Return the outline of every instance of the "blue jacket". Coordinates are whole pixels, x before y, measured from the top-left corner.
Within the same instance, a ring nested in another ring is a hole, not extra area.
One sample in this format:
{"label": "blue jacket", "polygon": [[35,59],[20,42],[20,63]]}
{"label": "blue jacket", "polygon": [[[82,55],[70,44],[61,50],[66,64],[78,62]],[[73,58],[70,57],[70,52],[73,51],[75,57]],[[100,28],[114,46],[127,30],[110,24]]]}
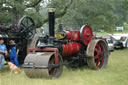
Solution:
{"label": "blue jacket", "polygon": [[[7,49],[5,44],[0,44],[0,50],[2,51],[6,51]],[[1,52],[0,55],[3,55]]]}

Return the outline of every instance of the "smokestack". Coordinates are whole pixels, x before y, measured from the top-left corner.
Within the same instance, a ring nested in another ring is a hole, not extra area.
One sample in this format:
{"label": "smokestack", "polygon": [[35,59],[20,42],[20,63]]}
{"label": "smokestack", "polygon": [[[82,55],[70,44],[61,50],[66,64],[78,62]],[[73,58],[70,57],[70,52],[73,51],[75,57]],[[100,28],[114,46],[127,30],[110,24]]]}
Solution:
{"label": "smokestack", "polygon": [[49,36],[54,37],[54,30],[55,18],[55,8],[49,8],[48,10],[49,22]]}

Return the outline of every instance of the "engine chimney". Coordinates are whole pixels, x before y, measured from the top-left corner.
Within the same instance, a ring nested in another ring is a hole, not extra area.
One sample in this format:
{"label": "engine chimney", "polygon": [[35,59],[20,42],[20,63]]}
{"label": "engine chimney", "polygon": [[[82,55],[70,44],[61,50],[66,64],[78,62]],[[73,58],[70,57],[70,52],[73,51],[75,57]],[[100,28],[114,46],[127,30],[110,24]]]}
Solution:
{"label": "engine chimney", "polygon": [[49,8],[48,10],[49,22],[49,35],[50,37],[54,37],[54,30],[55,18],[55,8]]}

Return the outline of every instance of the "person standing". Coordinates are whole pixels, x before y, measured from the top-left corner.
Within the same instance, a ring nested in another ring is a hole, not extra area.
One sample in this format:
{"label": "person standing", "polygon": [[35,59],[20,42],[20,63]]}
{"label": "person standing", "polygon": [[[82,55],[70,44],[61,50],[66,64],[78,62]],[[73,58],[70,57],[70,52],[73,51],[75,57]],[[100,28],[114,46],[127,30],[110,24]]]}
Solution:
{"label": "person standing", "polygon": [[19,49],[18,49],[14,40],[10,40],[9,42],[11,47],[10,52],[10,59],[11,63],[15,64],[19,69],[20,66],[18,60],[18,56],[17,56],[19,52]]}
{"label": "person standing", "polygon": [[7,49],[5,43],[4,45],[4,41],[1,37],[0,40],[0,72],[4,65],[5,59],[5,57],[3,56],[7,55]]}

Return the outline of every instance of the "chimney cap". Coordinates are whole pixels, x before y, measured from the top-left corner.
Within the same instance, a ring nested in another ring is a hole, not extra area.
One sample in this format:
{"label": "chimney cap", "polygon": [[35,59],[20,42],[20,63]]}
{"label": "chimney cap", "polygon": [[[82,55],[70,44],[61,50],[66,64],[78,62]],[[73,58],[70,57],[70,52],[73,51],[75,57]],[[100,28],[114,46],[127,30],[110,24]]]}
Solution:
{"label": "chimney cap", "polygon": [[55,12],[56,9],[54,8],[48,8],[48,12]]}

